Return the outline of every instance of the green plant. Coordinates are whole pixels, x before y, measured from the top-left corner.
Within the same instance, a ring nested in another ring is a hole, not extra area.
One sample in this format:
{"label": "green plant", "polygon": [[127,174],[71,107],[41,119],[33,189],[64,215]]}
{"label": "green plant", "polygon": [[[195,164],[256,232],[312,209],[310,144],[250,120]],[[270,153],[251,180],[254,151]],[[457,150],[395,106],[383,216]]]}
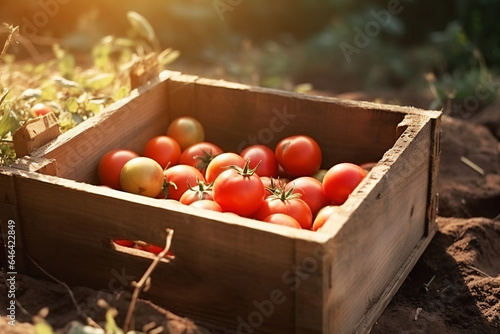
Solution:
{"label": "green plant", "polygon": [[69,130],[85,120],[98,114],[107,106],[129,95],[131,88],[129,72],[138,61],[152,54],[158,61],[159,68],[147,69],[155,72],[164,68],[177,59],[179,52],[170,48],[161,51],[155,32],[147,20],[138,13],[129,12],[127,16],[132,28],[132,34],[127,37],[106,36],[92,48],[92,64],[78,64],[75,56],[57,44],[53,45],[53,57],[41,63],[35,63],[23,61],[16,62],[14,55],[7,53],[7,48],[15,42],[20,28],[6,25],[9,33],[0,57],[0,118],[0,165],[8,165],[16,159],[11,137],[21,124],[33,116],[30,112],[31,107],[38,103],[44,103],[51,108],[57,118],[62,132]]}

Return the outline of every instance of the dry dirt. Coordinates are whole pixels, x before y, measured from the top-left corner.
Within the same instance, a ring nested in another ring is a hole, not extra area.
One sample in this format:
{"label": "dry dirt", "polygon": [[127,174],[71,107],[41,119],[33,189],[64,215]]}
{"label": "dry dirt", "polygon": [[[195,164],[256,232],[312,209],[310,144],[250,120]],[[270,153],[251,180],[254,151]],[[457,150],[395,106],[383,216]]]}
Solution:
{"label": "dry dirt", "polygon": [[[434,239],[372,330],[372,334],[409,333],[450,334],[500,334],[500,218],[500,161],[498,137],[500,133],[500,106],[487,108],[487,114],[482,114],[472,120],[463,121],[444,116],[442,124],[442,153],[440,170],[438,231]],[[66,289],[59,284],[19,275],[17,290],[19,301],[28,312],[17,314],[18,325],[14,328],[7,325],[5,316],[0,321],[0,333],[33,333],[34,329],[29,323],[32,316],[46,305],[51,309],[46,321],[62,331],[71,320],[84,320],[78,315]],[[166,333],[207,333],[204,329],[195,325],[190,321],[158,308],[146,301],[140,301],[138,305],[136,325],[138,329],[153,321],[165,328]],[[104,310],[96,306],[96,295],[103,296],[102,292],[82,287],[71,287],[75,297],[85,313],[102,323],[104,316]],[[122,322],[129,302],[129,295],[106,295],[119,310],[118,324]],[[460,157],[465,157],[483,169],[482,174],[463,163]],[[6,296],[6,286],[2,276],[0,280],[0,295]],[[0,314],[5,315],[6,301],[3,296],[0,301]],[[361,94],[358,99],[368,99]]]}

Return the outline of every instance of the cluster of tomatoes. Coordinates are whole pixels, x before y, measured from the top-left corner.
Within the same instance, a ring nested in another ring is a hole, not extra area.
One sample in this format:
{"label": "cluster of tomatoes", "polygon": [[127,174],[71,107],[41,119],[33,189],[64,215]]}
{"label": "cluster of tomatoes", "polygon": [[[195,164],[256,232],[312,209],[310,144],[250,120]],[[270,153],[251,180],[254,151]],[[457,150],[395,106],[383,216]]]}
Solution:
{"label": "cluster of tomatoes", "polygon": [[154,137],[146,143],[141,156],[134,152],[120,149],[110,151],[103,156],[98,167],[99,178],[103,185],[133,193],[151,197],[178,201],[183,204],[198,208],[217,211],[301,229],[318,230],[337,207],[343,204],[351,193],[366,176],[366,169],[351,163],[341,163],[333,166],[328,170],[320,170],[322,162],[321,148],[313,138],[303,135],[298,135],[284,138],[272,149],[263,145],[250,145],[239,154],[232,152],[225,152],[216,144],[204,141],[205,136],[203,127],[197,120],[189,117],[182,117],[173,121],[169,126],[165,135]]}

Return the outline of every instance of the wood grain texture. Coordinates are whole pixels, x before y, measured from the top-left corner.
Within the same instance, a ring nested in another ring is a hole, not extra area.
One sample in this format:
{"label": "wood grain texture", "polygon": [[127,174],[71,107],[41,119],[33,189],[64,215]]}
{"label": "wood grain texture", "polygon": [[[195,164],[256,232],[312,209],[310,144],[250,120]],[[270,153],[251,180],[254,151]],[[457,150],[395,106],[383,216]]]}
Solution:
{"label": "wood grain texture", "polygon": [[[434,234],[437,166],[439,162],[439,112],[303,95],[184,75],[177,72],[163,72],[155,82],[134,92],[131,97],[110,107],[101,114],[62,135],[53,142],[35,151],[14,169],[8,169],[9,178],[0,176],[0,185],[8,185],[7,190],[0,192],[0,203],[16,207],[25,243],[24,251],[39,265],[56,277],[71,284],[81,284],[111,290],[124,288],[143,273],[152,259],[115,251],[108,240],[116,238],[137,239],[163,246],[167,226],[175,230],[172,249],[177,258],[170,264],[162,263],[154,273],[152,289],[147,296],[173,311],[232,333],[249,329],[261,333],[366,333],[390,300],[423,251]],[[224,149],[238,152],[246,145],[257,143],[272,146],[286,136],[301,133],[313,136],[322,147],[325,169],[338,162],[379,162],[336,214],[332,216],[320,232],[300,231],[214,212],[205,211],[91,185],[97,183],[96,168],[100,157],[111,148],[125,148],[140,151],[148,139],[165,131],[170,121],[179,116],[193,116],[200,120],[206,130],[207,140],[218,144]],[[40,166],[55,166],[57,177],[34,172]],[[41,274],[33,263],[27,263],[29,272]],[[45,194],[40,198],[31,197],[32,192]]]}
{"label": "wood grain texture", "polygon": [[[290,282],[282,280],[283,273],[293,270],[295,244],[305,239],[320,240],[325,239],[312,232],[306,233],[250,220],[229,218],[222,214],[201,211],[157,200],[96,187],[80,183],[47,176],[33,175],[29,179],[16,174],[16,186],[20,194],[18,203],[21,221],[26,222],[23,232],[28,241],[25,251],[37,264],[56,277],[70,284],[86,284],[97,288],[118,287],[116,272],[128,277],[128,283],[144,271],[150,260],[125,255],[109,248],[107,241],[113,238],[126,238],[143,240],[160,245],[164,242],[164,230],[167,226],[175,231],[172,249],[177,259],[171,264],[160,265],[153,276],[153,286],[148,296],[174,311],[201,319],[208,322],[215,322],[235,329],[238,317],[247,318],[264,301],[269,300],[274,290],[279,290],[285,300],[259,328],[266,332],[293,331],[294,322],[283,324],[283,319],[293,319],[295,297]],[[28,189],[35,192],[44,190],[46,201],[28,196]],[[48,211],[46,206],[55,202],[61,204]],[[36,268],[31,266],[31,272],[37,272]]]}
{"label": "wood grain texture", "polygon": [[425,237],[427,216],[430,153],[428,149],[431,141],[432,123],[423,116],[410,115],[413,121],[397,141],[393,148],[386,153],[382,159],[344,205],[345,216],[331,217],[325,226],[330,231],[336,231],[331,242],[335,256],[331,258],[332,282],[329,297],[330,312],[327,332],[342,333],[350,333],[355,328],[365,312],[378,304],[389,282],[402,284],[402,278],[397,276],[401,268]]}
{"label": "wood grain texture", "polygon": [[22,157],[29,154],[36,149],[46,144],[50,141],[58,137],[61,133],[55,114],[51,112],[45,115],[27,120],[14,134],[13,137],[14,146],[17,157]]}
{"label": "wood grain texture", "polygon": [[[2,238],[0,254],[2,261],[5,265],[6,271],[11,272],[25,272],[26,270],[24,259],[24,235],[21,222],[18,213],[17,199],[14,179],[7,169],[0,168],[0,233]],[[15,235],[15,262],[13,270],[6,265],[9,264],[8,251],[9,240],[8,239],[10,227],[8,226],[14,226]],[[9,221],[13,221],[14,223],[9,223]]]}

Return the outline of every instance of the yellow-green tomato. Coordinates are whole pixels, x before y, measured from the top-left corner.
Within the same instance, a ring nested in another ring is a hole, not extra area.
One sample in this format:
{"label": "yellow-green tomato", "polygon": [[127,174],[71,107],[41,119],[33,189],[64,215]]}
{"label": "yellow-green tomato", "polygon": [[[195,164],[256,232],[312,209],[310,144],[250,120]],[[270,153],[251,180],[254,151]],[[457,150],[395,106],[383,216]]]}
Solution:
{"label": "yellow-green tomato", "polygon": [[191,117],[180,117],[172,121],[167,130],[166,135],[176,140],[183,151],[188,147],[197,143],[205,141],[205,133],[203,127],[199,121]]}
{"label": "yellow-green tomato", "polygon": [[130,160],[123,166],[120,175],[120,182],[123,190],[132,193],[152,197],[158,196],[162,189],[164,184],[164,177],[163,170],[159,164],[153,159],[145,157],[138,157]]}

